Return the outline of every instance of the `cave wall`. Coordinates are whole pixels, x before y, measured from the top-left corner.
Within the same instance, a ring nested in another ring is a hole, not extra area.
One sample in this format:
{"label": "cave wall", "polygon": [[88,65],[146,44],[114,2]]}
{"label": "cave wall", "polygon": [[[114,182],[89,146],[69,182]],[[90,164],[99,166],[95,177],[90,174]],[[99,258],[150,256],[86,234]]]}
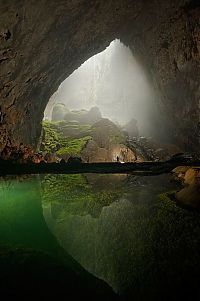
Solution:
{"label": "cave wall", "polygon": [[174,0],[165,1],[129,0],[56,0],[30,0],[0,0],[0,102],[1,110],[4,115],[3,122],[0,126],[0,151],[9,139],[13,145],[21,142],[35,146],[41,131],[41,122],[46,104],[61,82],[83,63],[88,58],[104,49],[113,39],[118,38],[132,49],[133,54],[144,67],[152,84],[155,88],[157,95],[156,101],[160,110],[161,118],[166,125],[164,135],[168,136],[183,148],[191,150],[197,149],[199,145],[199,106],[200,90],[199,86],[200,74],[200,9],[198,1]]}
{"label": "cave wall", "polygon": [[[145,5],[145,10],[146,14],[138,17],[136,30],[131,33],[127,43],[135,52],[139,51],[140,58],[150,73],[150,77],[157,93],[157,100],[160,111],[160,115],[166,125],[165,132],[161,131],[161,134],[185,150],[198,150],[199,144],[200,129],[199,125],[200,83],[200,1],[159,1]],[[137,30],[143,23],[143,34],[137,36]]]}

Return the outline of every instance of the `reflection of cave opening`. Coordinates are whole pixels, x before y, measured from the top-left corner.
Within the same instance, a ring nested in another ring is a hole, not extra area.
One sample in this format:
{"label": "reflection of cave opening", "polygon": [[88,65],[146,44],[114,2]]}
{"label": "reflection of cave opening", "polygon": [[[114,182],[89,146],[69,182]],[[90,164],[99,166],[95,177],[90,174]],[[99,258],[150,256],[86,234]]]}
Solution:
{"label": "reflection of cave opening", "polygon": [[42,150],[58,155],[60,159],[69,160],[70,157],[79,157],[84,162],[109,162],[113,161],[120,162],[139,162],[145,160],[156,160],[166,158],[168,153],[162,149],[161,145],[152,144],[151,137],[155,137],[159,135],[159,114],[155,102],[155,97],[153,88],[142,66],[136,61],[130,49],[123,44],[118,40],[114,40],[104,51],[92,57],[84,63],[67,78],[60,86],[50,99],[45,111],[44,117],[43,146]]}

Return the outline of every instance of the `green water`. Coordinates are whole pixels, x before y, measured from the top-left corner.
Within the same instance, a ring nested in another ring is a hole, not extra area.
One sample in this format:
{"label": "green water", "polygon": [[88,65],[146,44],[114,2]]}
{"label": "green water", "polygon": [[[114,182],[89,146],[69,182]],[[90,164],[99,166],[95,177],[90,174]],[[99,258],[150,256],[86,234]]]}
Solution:
{"label": "green water", "polygon": [[137,300],[145,299],[147,295],[151,299],[171,295],[174,288],[180,296],[181,291],[189,295],[193,292],[198,292],[200,276],[200,219],[198,213],[186,210],[179,207],[167,197],[167,193],[178,189],[177,184],[172,181],[169,175],[165,175],[153,177],[138,177],[123,175],[89,175],[61,175],[31,176],[24,178],[1,178],[0,183],[0,243],[2,247],[27,248],[44,252],[58,258],[68,258],[68,264],[71,257],[90,273],[106,282],[113,288],[115,292],[123,296],[133,297]]}
{"label": "green water", "polygon": [[53,235],[50,233],[43,217],[43,212],[41,202],[41,198],[40,183],[37,177],[25,179],[1,179],[0,186],[0,240],[2,244],[22,246],[44,250],[50,252],[56,252],[56,244]]}

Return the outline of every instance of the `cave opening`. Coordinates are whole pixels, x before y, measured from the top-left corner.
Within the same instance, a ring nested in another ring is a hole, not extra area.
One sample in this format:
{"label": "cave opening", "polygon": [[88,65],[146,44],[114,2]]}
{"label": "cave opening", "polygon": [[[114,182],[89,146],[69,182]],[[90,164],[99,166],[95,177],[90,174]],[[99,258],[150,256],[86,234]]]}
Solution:
{"label": "cave opening", "polygon": [[133,118],[137,119],[139,130],[142,135],[150,135],[150,130],[152,119],[150,114],[155,111],[155,96],[153,90],[142,67],[134,57],[129,47],[125,46],[120,40],[116,39],[103,51],[91,57],[85,62],[67,78],[62,82],[57,91],[53,94],[48,103],[44,115],[45,119],[51,119],[52,109],[56,104],[61,103],[65,105],[70,110],[88,110],[93,107],[97,106],[101,112],[103,117],[109,118],[113,121],[122,125],[128,122]]}
{"label": "cave opening", "polygon": [[114,161],[127,162],[139,162],[145,160],[155,160],[167,158],[170,152],[167,149],[163,150],[159,138],[159,130],[162,126],[159,114],[159,110],[156,105],[156,95],[152,84],[141,64],[137,61],[129,47],[125,46],[119,39],[114,39],[105,50],[93,56],[86,61],[68,77],[62,82],[58,89],[50,98],[44,113],[41,151],[57,155],[59,159],[67,160],[72,157],[80,156],[83,162],[110,162]]}

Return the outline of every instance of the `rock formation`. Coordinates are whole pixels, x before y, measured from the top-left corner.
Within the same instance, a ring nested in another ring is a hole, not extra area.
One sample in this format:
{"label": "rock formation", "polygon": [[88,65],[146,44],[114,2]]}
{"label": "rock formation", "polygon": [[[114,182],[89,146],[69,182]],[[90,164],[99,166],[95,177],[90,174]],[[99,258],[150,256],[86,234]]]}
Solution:
{"label": "rock formation", "polygon": [[[102,118],[101,113],[98,107],[92,107],[89,111],[85,110],[73,111],[68,112],[64,117],[63,119],[69,122],[70,121],[75,121],[84,124],[92,124],[98,121]],[[62,120],[61,118],[60,120]]]}
{"label": "rock formation", "polygon": [[65,115],[68,113],[69,113],[69,111],[64,104],[60,103],[56,104],[53,108],[52,113],[52,121],[59,121],[63,120]]}
{"label": "rock formation", "polygon": [[199,196],[200,190],[200,171],[199,167],[183,166],[185,167],[182,166],[178,167],[173,170],[176,181],[177,180],[181,182],[183,186],[181,190],[177,191],[175,194],[175,198],[178,204],[185,207],[195,209],[200,209],[200,200]]}
{"label": "rock formation", "polygon": [[92,125],[91,129],[91,133],[90,133],[92,140],[88,141],[88,142],[82,152],[82,157],[85,162],[110,162],[117,161],[117,157],[120,162],[134,162],[137,158],[132,150],[126,146],[126,139],[122,131],[113,122],[106,118],[102,118],[102,119]]}
{"label": "rock formation", "polygon": [[[119,38],[124,44],[129,46],[137,60],[144,68],[157,93],[157,104],[161,114],[161,120],[165,127],[165,136],[168,136],[180,146],[186,149],[199,150],[199,102],[200,92],[199,88],[200,72],[200,24],[199,20],[200,12],[199,1],[191,0],[148,1],[124,0],[100,0],[88,1],[73,0],[65,1],[43,0],[39,1],[11,0],[4,1],[0,0],[0,104],[4,118],[0,128],[0,148],[1,150],[9,139],[14,144],[24,143],[35,146],[41,132],[41,122],[45,107],[50,97],[57,89],[60,83],[86,60],[93,55],[103,50],[114,38]],[[163,132],[158,125],[158,132],[163,137]]]}
{"label": "rock formation", "polygon": [[[89,111],[83,119],[88,121],[86,124],[75,121],[65,121],[55,122],[43,121],[43,137],[40,150],[51,158],[53,153],[59,157],[67,161],[71,157],[80,157],[85,162],[111,162],[116,161],[118,156],[119,161],[128,162],[132,162],[139,158],[126,144],[126,138],[120,128],[108,119],[102,119],[92,125],[87,124],[92,120],[88,119]],[[96,117],[93,114],[92,118]]]}
{"label": "rock formation", "polygon": [[137,120],[133,118],[124,126],[124,129],[130,137],[138,137],[139,135],[138,127],[137,126]]}

